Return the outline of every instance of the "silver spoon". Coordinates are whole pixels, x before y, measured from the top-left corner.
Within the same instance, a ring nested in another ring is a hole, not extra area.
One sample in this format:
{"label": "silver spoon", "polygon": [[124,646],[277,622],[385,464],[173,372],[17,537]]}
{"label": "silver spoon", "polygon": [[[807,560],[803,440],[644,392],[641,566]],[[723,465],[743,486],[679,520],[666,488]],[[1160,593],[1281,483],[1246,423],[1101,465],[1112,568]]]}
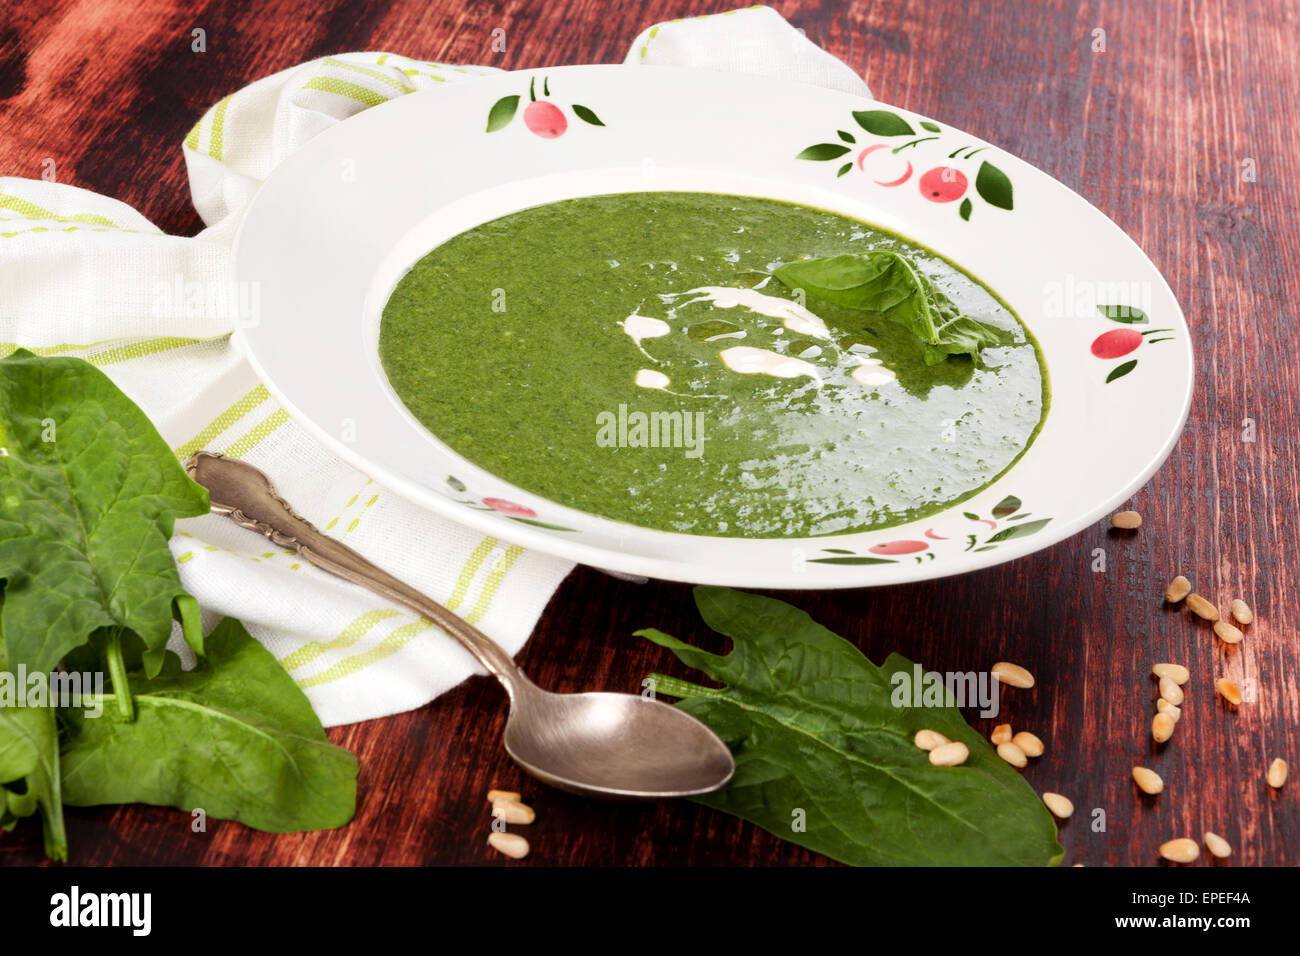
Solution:
{"label": "silver spoon", "polygon": [[241,461],[201,450],[185,464],[192,479],[209,490],[211,511],[229,516],[237,525],[261,533],[277,545],[298,551],[308,562],[370,590],[432,620],[448,634],[459,640],[506,689],[511,703],[504,739],[508,754],[527,771],[548,784],[582,795],[626,799],[648,799],[709,793],[725,785],[734,773],[734,759],[723,741],[701,721],[670,705],[631,694],[609,693],[558,694],[542,690],[530,681],[507,653],[482,632],[301,518],[277,493],[265,473]]}

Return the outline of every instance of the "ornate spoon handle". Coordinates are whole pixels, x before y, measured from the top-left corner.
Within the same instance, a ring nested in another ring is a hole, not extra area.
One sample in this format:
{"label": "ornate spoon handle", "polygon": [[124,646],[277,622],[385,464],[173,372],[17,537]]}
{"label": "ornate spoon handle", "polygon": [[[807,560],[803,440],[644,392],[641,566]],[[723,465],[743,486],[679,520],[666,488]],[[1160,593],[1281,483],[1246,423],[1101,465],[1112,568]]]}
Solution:
{"label": "ornate spoon handle", "polygon": [[258,532],[279,546],[292,549],[312,564],[378,594],[432,620],[446,632],[460,641],[488,671],[499,679],[513,699],[519,690],[533,686],[510,656],[489,637],[425,595],[381,569],[344,544],[318,530],[278,495],[266,474],[243,461],[201,450],[186,462],[186,470],[195,481],[209,490],[211,511],[225,515],[241,527]]}

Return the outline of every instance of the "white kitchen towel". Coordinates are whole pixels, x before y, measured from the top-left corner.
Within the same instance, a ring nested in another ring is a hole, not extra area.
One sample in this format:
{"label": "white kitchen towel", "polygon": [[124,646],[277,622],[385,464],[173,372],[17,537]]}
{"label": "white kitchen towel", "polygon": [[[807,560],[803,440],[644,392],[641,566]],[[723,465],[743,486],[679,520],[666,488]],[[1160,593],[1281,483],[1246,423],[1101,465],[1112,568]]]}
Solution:
{"label": "white kitchen towel", "polygon": [[[271,475],[279,490],[306,518],[480,627],[513,654],[519,650],[572,563],[514,546],[417,508],[341,462],[287,417],[232,345],[229,334],[240,305],[231,296],[229,244],[247,200],[280,161],[322,130],[378,103],[412,92],[437,90],[496,70],[431,63],[380,52],[327,56],[264,78],[222,100],[207,112],[183,142],[194,205],[208,226],[196,239],[166,235],[128,205],[72,186],[14,178],[0,179],[0,355],[20,346],[41,354],[79,355],[102,369],[145,411],[182,460],[202,448],[246,459]],[[426,620],[327,574],[223,518],[209,516],[179,521],[172,545],[185,587],[200,601],[210,625],[215,615],[237,616],[289,670],[328,727],[418,708],[480,669],[470,656]],[[870,94],[845,65],[811,44],[771,9],[752,9],[656,26],[637,38],[627,62],[685,65],[782,76]]]}

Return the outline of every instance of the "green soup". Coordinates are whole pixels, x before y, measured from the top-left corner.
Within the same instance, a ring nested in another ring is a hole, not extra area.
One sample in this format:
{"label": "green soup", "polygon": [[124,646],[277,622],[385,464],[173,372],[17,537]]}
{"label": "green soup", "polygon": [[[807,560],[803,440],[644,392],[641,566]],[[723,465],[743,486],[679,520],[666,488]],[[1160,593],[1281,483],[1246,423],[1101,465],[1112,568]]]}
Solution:
{"label": "green soup", "polygon": [[[383,312],[378,351],[391,385],[413,415],[456,453],[515,485],[575,509],[653,529],[730,537],[816,536],[881,528],[923,517],[979,492],[1008,468],[1030,444],[1048,408],[1045,367],[1032,337],[1006,305],[978,281],[924,247],[841,215],[771,200],[703,193],[658,192],[606,195],[562,201],[517,212],[457,235],[421,258],[398,283]],[[787,289],[768,274],[783,261],[888,248],[908,258],[966,314],[1010,332],[1011,345],[983,350],[978,363],[963,356],[926,366],[923,345],[910,331],[881,317],[839,308]]]}

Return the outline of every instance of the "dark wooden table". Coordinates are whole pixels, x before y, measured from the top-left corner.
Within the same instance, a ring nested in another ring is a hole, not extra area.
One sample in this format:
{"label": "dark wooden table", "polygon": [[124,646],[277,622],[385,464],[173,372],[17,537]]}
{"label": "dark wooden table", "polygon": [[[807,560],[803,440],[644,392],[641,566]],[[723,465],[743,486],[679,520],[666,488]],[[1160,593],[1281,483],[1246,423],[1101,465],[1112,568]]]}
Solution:
{"label": "dark wooden table", "polygon": [[[782,0],[774,4],[791,22],[866,76],[878,97],[972,131],[1027,159],[1094,202],[1142,246],[1168,278],[1192,325],[1199,365],[1196,396],[1187,430],[1170,460],[1133,502],[1146,518],[1140,533],[1123,537],[1100,525],[1031,557],[967,576],[885,589],[783,595],[878,660],[894,649],[937,670],[980,669],[1001,658],[1021,662],[1039,677],[1035,691],[1014,696],[1009,719],[1044,736],[1049,750],[1025,772],[1033,787],[1070,795],[1079,811],[1061,830],[1068,863],[1153,865],[1161,841],[1213,829],[1234,844],[1233,864],[1300,864],[1300,779],[1276,794],[1263,784],[1267,758],[1282,753],[1300,774],[1298,649],[1300,509],[1296,454],[1300,256],[1296,44],[1300,12],[1295,2],[940,2]],[[253,79],[312,57],[345,50],[382,49],[425,59],[517,67],[621,60],[634,36],[653,21],[731,8],[738,0],[609,4],[595,0],[367,0],[273,0],[243,9],[218,0],[48,0],[8,7],[0,25],[0,174],[36,177],[53,158],[58,178],[132,203],[167,231],[191,234],[201,226],[189,202],[179,143],[206,106]],[[483,795],[491,785],[522,788],[539,812],[530,864],[818,864],[826,861],[735,819],[683,802],[653,806],[595,804],[539,788],[517,771],[498,745],[505,717],[499,688],[477,677],[419,711],[330,731],[362,761],[357,821],[338,831],[276,837],[215,821],[203,835],[190,832],[188,814],[143,806],[67,811],[72,863],[502,864],[484,842],[489,818]],[[698,621],[685,585],[627,583],[581,568],[559,590],[520,660],[540,684],[560,690],[634,689],[652,669],[687,674],[668,654],[630,635],[648,624],[721,650]],[[1179,570],[1222,604],[1243,595],[1259,615],[1245,642],[1229,650],[1160,599],[1169,577]],[[1154,695],[1148,667],[1160,659],[1186,662],[1196,674],[1175,741],[1154,757],[1148,730]],[[0,840],[0,864],[39,861],[39,828],[28,824]],[[1219,673],[1255,681],[1258,701],[1231,712],[1212,694]],[[1128,773],[1140,761],[1158,767],[1170,786],[1159,800],[1139,800]],[[207,30],[207,53],[190,52],[190,30]],[[507,30],[506,52],[491,51],[491,30]],[[1109,556],[1105,574],[1089,569],[1096,547]],[[1255,442],[1241,440],[1246,418],[1256,422]],[[1105,52],[1093,52],[1095,30],[1105,30]],[[1258,179],[1241,176],[1250,159]]]}

